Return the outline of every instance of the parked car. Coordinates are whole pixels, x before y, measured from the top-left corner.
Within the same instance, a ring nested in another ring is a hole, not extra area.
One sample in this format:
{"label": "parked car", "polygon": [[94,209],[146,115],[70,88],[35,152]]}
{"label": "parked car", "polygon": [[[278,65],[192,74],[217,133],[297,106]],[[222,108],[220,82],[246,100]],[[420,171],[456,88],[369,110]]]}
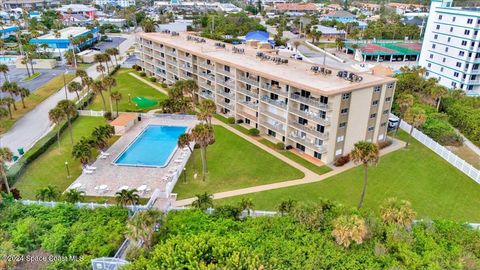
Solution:
{"label": "parked car", "polygon": [[91,50],[100,51],[101,51],[101,49],[97,47],[91,47]]}
{"label": "parked car", "polygon": [[107,38],[103,41],[108,42],[113,42],[113,39],[110,37]]}
{"label": "parked car", "polygon": [[292,57],[291,58],[298,60],[303,60],[303,57],[299,54],[294,54],[290,56]]}

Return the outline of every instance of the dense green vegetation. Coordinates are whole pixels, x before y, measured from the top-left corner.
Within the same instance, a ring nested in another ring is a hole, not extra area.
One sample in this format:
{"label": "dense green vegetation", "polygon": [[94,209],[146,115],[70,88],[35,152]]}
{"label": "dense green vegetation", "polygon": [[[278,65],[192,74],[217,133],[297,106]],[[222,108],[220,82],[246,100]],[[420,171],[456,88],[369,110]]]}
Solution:
{"label": "dense green vegetation", "polygon": [[[206,181],[201,181],[201,157],[199,149],[194,149],[194,157],[191,157],[186,167],[186,174],[187,184],[183,183],[184,179],[184,175],[181,176],[173,191],[178,194],[179,198],[185,198],[192,197],[200,193],[207,192],[211,193],[225,191],[276,182],[302,178],[303,173],[276,158],[270,154],[224,128],[219,126],[214,126],[215,139],[215,143],[209,146],[207,150],[208,170]],[[193,178],[196,173],[198,178]],[[195,162],[195,170],[192,168]]]}
{"label": "dense green vegetation", "polygon": [[198,25],[201,26],[201,35],[205,37],[214,39],[219,40],[223,40],[227,42],[235,40],[236,37],[246,35],[248,32],[258,30],[266,31],[266,28],[262,25],[260,23],[258,19],[249,18],[245,13],[241,12],[240,13],[223,15],[221,14],[212,14],[204,15],[198,18]]}
{"label": "dense green vegetation", "polygon": [[480,146],[480,97],[467,97],[461,95],[455,98],[455,94],[442,99],[441,110],[445,112],[449,117],[450,123],[460,130],[466,137],[478,146]]}
{"label": "dense green vegetation", "polygon": [[[416,140],[412,140],[408,149],[401,149],[381,157],[378,165],[369,168],[369,177],[364,206],[378,212],[380,202],[390,197],[395,197],[409,200],[420,218],[429,219],[447,219],[472,222],[480,222],[480,200],[480,186],[466,175],[462,173]],[[362,189],[363,170],[360,166],[316,183],[302,185],[261,192],[219,200],[218,204],[239,202],[243,198],[251,198],[258,209],[274,210],[282,200],[291,199],[301,202],[318,202],[319,198],[326,198],[338,201],[348,206],[356,206],[359,200]],[[408,135],[403,132],[399,132],[400,139],[406,139]]]}
{"label": "dense green vegetation", "polygon": [[[48,207],[37,205],[26,206],[19,203],[8,202],[5,197],[3,203],[0,207],[0,261],[0,268],[4,269],[8,266],[12,267],[15,263],[5,261],[6,256],[27,255],[33,252],[41,252],[42,256],[56,255],[67,256],[75,256],[69,260],[53,262],[40,262],[38,266],[48,264],[47,269],[91,269],[91,258],[106,256],[112,256],[121,244],[126,230],[127,210],[122,208],[112,207],[93,210],[76,208],[72,205],[62,204],[55,207]],[[31,268],[33,263],[17,262],[17,269],[39,269],[43,267],[35,267]]]}
{"label": "dense green vegetation", "polygon": [[[55,186],[63,191],[81,174],[81,166],[80,161],[72,158],[72,146],[70,139],[69,131],[65,130],[61,136],[59,144],[56,143],[49,146],[48,150],[30,164],[28,166],[24,174],[18,180],[14,187],[19,189],[23,198],[28,199],[35,199],[36,192],[41,188],[51,185]],[[105,119],[102,117],[90,117],[80,116],[73,124],[73,132],[74,142],[78,142],[82,136],[89,136],[95,127],[105,124]],[[71,177],[68,179],[65,165],[65,161],[68,161]]]}
{"label": "dense green vegetation", "polygon": [[[360,212],[326,201],[317,204],[302,206],[293,206],[289,214],[270,217],[248,218],[240,221],[237,216],[239,209],[231,206],[220,207],[210,216],[198,210],[188,210],[176,212],[170,212],[158,236],[159,241],[152,251],[141,257],[126,267],[126,269],[308,269],[473,269],[480,267],[480,232],[471,229],[464,225],[448,221],[422,222],[412,226],[411,222],[416,214],[410,210],[407,202],[395,202],[386,204],[381,216],[364,211]],[[401,216],[406,213],[406,217]]]}
{"label": "dense green vegetation", "polygon": [[[115,73],[114,78],[116,79],[117,85],[112,88],[112,92],[119,93],[118,105],[118,109],[120,112],[129,111],[146,111],[157,108],[156,106],[150,108],[144,109],[138,108],[134,102],[130,100],[138,96],[142,96],[152,100],[161,101],[167,98],[167,96],[159,91],[140,81],[136,78],[128,74],[134,70],[130,69],[120,69]],[[89,109],[94,110],[103,110],[102,101],[100,95],[96,95],[96,96]],[[117,107],[114,99],[113,104],[113,108],[115,112]]]}

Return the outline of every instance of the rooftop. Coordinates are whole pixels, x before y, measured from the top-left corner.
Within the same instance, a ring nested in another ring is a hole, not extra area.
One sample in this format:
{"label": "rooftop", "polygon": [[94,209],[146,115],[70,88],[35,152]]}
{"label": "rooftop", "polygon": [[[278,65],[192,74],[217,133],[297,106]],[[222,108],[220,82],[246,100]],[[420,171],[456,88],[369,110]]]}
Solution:
{"label": "rooftop", "polygon": [[313,3],[278,3],[274,5],[277,10],[301,10],[305,11],[310,10],[317,10],[317,5],[316,5]]}
{"label": "rooftop", "polygon": [[63,13],[67,13],[71,10],[73,12],[89,12],[96,11],[96,7],[95,9],[94,7],[80,4],[71,4],[67,5],[64,5],[61,7],[55,10]]}
{"label": "rooftop", "polygon": [[355,15],[347,11],[341,10],[337,11],[335,11],[325,15],[327,17],[332,17],[339,18],[344,17],[342,18],[349,17],[356,17]]}
{"label": "rooftop", "polygon": [[53,32],[39,37],[36,39],[67,39],[71,36],[76,37],[85,33],[89,31],[86,27],[67,27],[69,28],[65,28],[58,31],[62,35],[58,38],[56,38]]}
{"label": "rooftop", "polygon": [[[277,64],[269,60],[261,60],[255,56],[259,50],[246,45],[237,45],[225,44],[225,48],[219,49],[214,45],[220,41],[205,39],[207,43],[199,43],[187,40],[188,33],[181,33],[177,36],[172,36],[166,33],[139,33],[138,35],[146,39],[162,43],[170,47],[174,47],[198,56],[208,58],[220,63],[239,68],[250,72],[254,75],[259,75],[291,85],[295,87],[323,94],[328,95],[356,90],[395,81],[393,78],[386,78],[364,73],[355,72],[364,79],[360,82],[351,82],[336,76],[338,69],[327,67],[332,70],[332,75],[316,75],[311,70],[312,64],[302,61],[292,59],[288,59],[290,54],[286,55],[276,55],[273,50],[263,52],[272,57],[281,57],[288,60],[288,64]],[[243,48],[245,52],[244,54],[232,53],[232,47]]]}

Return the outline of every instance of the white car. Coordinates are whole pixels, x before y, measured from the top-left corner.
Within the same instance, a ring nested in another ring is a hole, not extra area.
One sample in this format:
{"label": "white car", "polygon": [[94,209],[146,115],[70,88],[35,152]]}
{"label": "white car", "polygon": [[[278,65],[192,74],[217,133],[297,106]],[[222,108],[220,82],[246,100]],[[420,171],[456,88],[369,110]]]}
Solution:
{"label": "white car", "polygon": [[297,54],[293,54],[292,56],[291,54],[291,58],[298,60],[303,60],[303,57],[301,55]]}

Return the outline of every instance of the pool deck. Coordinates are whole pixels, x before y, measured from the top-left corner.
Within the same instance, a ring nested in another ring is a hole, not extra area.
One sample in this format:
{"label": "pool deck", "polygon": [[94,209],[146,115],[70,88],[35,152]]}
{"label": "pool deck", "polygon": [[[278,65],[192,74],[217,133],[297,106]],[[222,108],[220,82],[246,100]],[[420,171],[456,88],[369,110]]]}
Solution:
{"label": "pool deck", "polygon": [[[177,167],[176,176],[180,175],[190,155],[189,151],[186,151],[187,155],[181,163],[173,162],[182,155],[183,150],[177,148],[166,167],[145,167],[121,166],[113,164],[113,162],[143,130],[148,125],[158,125],[185,126],[189,129],[194,127],[199,122],[196,120],[182,120],[162,118],[144,118],[128,131],[105,152],[111,154],[105,159],[98,158],[91,166],[96,167],[96,170],[91,174],[82,173],[70,186],[68,189],[75,185],[81,185],[80,190],[84,191],[86,196],[101,196],[114,197],[119,188],[123,186],[127,186],[131,189],[146,185],[148,188],[146,192],[139,192],[140,197],[145,198],[149,198],[154,190],[158,189],[167,196],[166,191],[173,189],[174,182],[167,182],[161,179],[168,174],[170,169]],[[97,188],[102,185],[106,185],[108,187],[102,191]]]}

